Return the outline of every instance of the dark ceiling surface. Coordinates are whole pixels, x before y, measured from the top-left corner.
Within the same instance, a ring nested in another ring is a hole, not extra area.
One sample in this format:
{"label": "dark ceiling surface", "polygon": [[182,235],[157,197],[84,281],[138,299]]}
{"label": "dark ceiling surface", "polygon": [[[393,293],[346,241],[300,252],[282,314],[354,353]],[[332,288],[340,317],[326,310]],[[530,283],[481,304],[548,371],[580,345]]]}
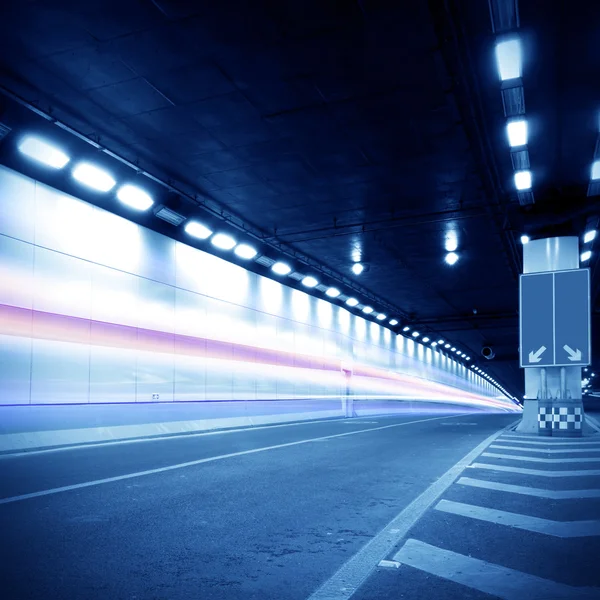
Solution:
{"label": "dark ceiling surface", "polygon": [[[591,4],[576,0],[545,7],[532,0],[520,0],[520,31],[524,44],[524,89],[530,128],[530,156],[536,204],[521,207],[515,194],[498,77],[493,56],[495,40],[487,1],[473,0],[390,1],[376,0],[235,1],[135,0],[41,1],[5,0],[0,11],[0,83],[4,88],[150,172],[186,186],[260,230],[266,241],[284,242],[347,277],[356,256],[370,266],[358,279],[369,291],[397,307],[418,328],[428,328],[464,347],[475,357],[485,343],[495,347],[496,358],[482,366],[514,395],[522,394],[523,380],[518,365],[518,275],[521,269],[520,235],[581,235],[588,220],[598,213],[597,201],[586,194],[598,129],[599,21]],[[452,230],[458,238],[459,262],[451,268],[444,262],[444,240]],[[592,261],[595,305],[600,284]]]}

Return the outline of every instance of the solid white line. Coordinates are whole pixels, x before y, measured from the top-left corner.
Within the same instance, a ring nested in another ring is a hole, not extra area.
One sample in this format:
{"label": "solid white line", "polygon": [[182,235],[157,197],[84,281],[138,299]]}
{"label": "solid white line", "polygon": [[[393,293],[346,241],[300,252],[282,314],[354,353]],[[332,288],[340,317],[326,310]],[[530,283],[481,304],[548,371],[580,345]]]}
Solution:
{"label": "solid white line", "polygon": [[593,442],[553,442],[551,443],[539,441],[528,441],[517,439],[512,439],[500,438],[494,443],[499,444],[519,444],[523,445],[546,446],[544,447],[553,446],[577,446],[581,447],[594,446],[600,446],[600,440]]}
{"label": "solid white line", "polygon": [[515,425],[512,424],[490,436],[470,452],[438,479],[426,490],[403,510],[353,556],[330,578],[310,596],[308,600],[346,600],[350,598],[380,562],[386,558],[393,549],[430,507],[454,482],[467,465],[473,461],[489,444],[506,430]]}
{"label": "solid white line", "polygon": [[473,463],[467,467],[472,468],[485,469],[530,475],[549,477],[564,477],[587,476],[600,476],[600,470],[588,469],[590,470],[555,470],[553,471],[523,468],[509,466],[488,464],[489,463]]}
{"label": "solid white line", "polygon": [[439,548],[410,538],[395,556],[394,560],[422,571],[463,585],[503,600],[521,600],[525,597],[530,600],[593,600],[598,598],[599,588],[573,587],[484,561]]}
{"label": "solid white line", "polygon": [[484,452],[482,456],[494,458],[506,459],[530,462],[549,463],[553,464],[564,463],[595,463],[600,462],[600,457],[596,458],[583,457],[577,458],[548,458],[525,456],[488,452]]}
{"label": "solid white line", "polygon": [[231,434],[235,433],[296,426],[305,425],[348,421],[351,425],[355,418],[339,418],[321,419],[298,421],[290,423],[221,429],[217,429],[195,433],[170,434],[156,435],[147,437],[143,437],[110,441],[74,444],[36,450],[24,450],[0,453],[0,460],[7,458],[27,456],[50,453],[127,444],[154,442],[159,442],[167,440],[176,440],[184,438],[191,438],[218,435]]}
{"label": "solid white line", "polygon": [[455,415],[451,416],[437,417],[432,418],[400,423],[324,436],[258,448],[185,462],[158,468],[142,471],[96,480],[15,496],[0,499],[0,504],[5,504],[38,497],[115,482],[169,471],[240,456],[252,454],[325,440],[350,436],[368,432],[381,430],[424,422],[458,417],[464,415]]}
{"label": "solid white line", "polygon": [[577,444],[581,445],[590,444],[596,444],[600,443],[600,436],[587,437],[583,438],[564,438],[540,436],[527,436],[521,435],[505,434],[502,438],[503,441],[509,441],[522,440],[524,443],[528,441],[532,443],[535,441],[538,443],[543,443],[555,445],[572,444]]}
{"label": "solid white line", "polygon": [[457,484],[518,494],[550,499],[572,499],[595,498],[600,498],[600,489],[562,490],[550,490],[495,482],[466,477],[461,477],[457,482]]}
{"label": "solid white line", "polygon": [[503,450],[513,450],[534,453],[562,454],[565,453],[595,453],[600,452],[600,448],[568,448],[552,449],[546,448],[542,449],[519,446],[502,445],[494,442],[490,447],[491,448]]}
{"label": "solid white line", "polygon": [[447,500],[442,500],[435,506],[436,510],[478,520],[519,529],[531,532],[544,534],[562,538],[585,537],[592,537],[600,535],[600,521],[596,520],[566,521],[562,522],[536,517]]}

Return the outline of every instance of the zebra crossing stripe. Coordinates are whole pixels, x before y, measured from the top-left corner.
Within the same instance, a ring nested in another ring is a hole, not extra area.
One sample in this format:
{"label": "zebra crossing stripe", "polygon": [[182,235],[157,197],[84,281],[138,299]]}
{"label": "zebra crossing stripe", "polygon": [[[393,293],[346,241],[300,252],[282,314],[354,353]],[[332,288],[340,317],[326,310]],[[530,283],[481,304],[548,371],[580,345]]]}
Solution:
{"label": "zebra crossing stripe", "polygon": [[600,498],[600,489],[548,490],[546,489],[495,482],[466,477],[461,477],[457,482],[457,484],[518,494],[550,499],[571,499]]}

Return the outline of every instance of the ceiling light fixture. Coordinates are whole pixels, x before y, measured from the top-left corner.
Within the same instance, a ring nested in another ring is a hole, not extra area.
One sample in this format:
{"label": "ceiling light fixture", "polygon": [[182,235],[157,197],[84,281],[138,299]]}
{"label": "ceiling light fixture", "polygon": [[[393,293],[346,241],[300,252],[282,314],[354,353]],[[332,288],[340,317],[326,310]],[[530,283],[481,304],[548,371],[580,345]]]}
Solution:
{"label": "ceiling light fixture", "polygon": [[419,337],[420,333],[416,331],[413,331],[412,334],[412,336],[416,338]]}
{"label": "ceiling light fixture", "polygon": [[423,343],[428,343],[430,340],[430,338],[426,336],[427,337],[423,337],[422,340]]}
{"label": "ceiling light fixture", "polygon": [[236,244],[235,239],[228,235],[223,233],[217,233],[212,237],[211,242],[214,246],[220,249],[225,250],[231,250]]}
{"label": "ceiling light fixture", "polygon": [[591,178],[592,180],[596,180],[600,179],[600,160],[596,160],[592,165],[591,172]]}
{"label": "ceiling light fixture", "polygon": [[150,208],[154,203],[151,197],[143,190],[130,184],[121,186],[117,192],[117,198],[124,204],[137,210],[144,211]]}
{"label": "ceiling light fixture", "polygon": [[497,43],[496,48],[496,58],[499,75],[502,81],[521,77],[522,71],[522,67],[521,44],[519,39],[512,39]]}
{"label": "ceiling light fixture", "polygon": [[18,147],[19,151],[23,154],[32,159],[55,169],[62,169],[70,160],[69,156],[56,147],[36,136],[26,136],[21,142]]}
{"label": "ceiling light fixture", "polygon": [[200,223],[195,221],[191,221],[186,224],[184,228],[185,232],[194,237],[200,239],[206,239],[212,235],[212,230]]}
{"label": "ceiling light fixture", "polygon": [[316,287],[318,284],[318,280],[314,277],[310,275],[307,275],[309,276],[305,276],[302,280],[302,283],[305,287],[312,288]]}
{"label": "ceiling light fixture", "polygon": [[253,247],[247,244],[241,244],[237,245],[234,250],[236,255],[243,259],[249,260],[254,258],[258,254],[257,250]]}
{"label": "ceiling light fixture", "polygon": [[589,230],[591,231],[587,231],[584,235],[584,243],[588,243],[594,240],[596,236],[596,230]]}
{"label": "ceiling light fixture", "polygon": [[528,125],[526,120],[521,119],[519,120],[509,121],[506,126],[507,134],[510,147],[517,147],[526,145],[528,141]]}
{"label": "ceiling light fixture", "polygon": [[359,302],[356,298],[352,297],[351,297],[346,300],[346,304],[351,307],[354,307],[358,305],[359,303]]}
{"label": "ceiling light fixture", "polygon": [[357,262],[352,265],[352,272],[356,275],[360,275],[364,270],[364,265],[361,263]]}
{"label": "ceiling light fixture", "polygon": [[289,265],[283,262],[276,262],[271,266],[271,270],[275,273],[279,275],[286,275],[290,273],[292,269]]}
{"label": "ceiling light fixture", "polygon": [[530,239],[531,238],[527,235],[522,235],[520,239],[521,243],[524,245],[529,243]]}
{"label": "ceiling light fixture", "polygon": [[458,261],[459,257],[455,252],[450,252],[446,254],[445,258],[445,262],[449,265],[453,265]]}
{"label": "ceiling light fixture", "polygon": [[329,287],[326,291],[326,295],[331,298],[335,298],[339,296],[341,292],[340,291],[340,290],[334,287]]}
{"label": "ceiling light fixture", "polygon": [[515,186],[517,190],[522,191],[531,189],[532,183],[532,178],[530,170],[523,170],[515,172],[514,177]]}
{"label": "ceiling light fixture", "polygon": [[377,318],[377,320],[381,321],[387,318],[387,317],[388,316],[383,313],[379,313],[376,318]]}
{"label": "ceiling light fixture", "polygon": [[581,262],[585,262],[589,260],[591,257],[592,252],[588,250],[583,252],[580,257]]}
{"label": "ceiling light fixture", "polygon": [[362,312],[366,314],[370,314],[373,312],[373,308],[372,307],[367,305],[363,307]]}
{"label": "ceiling light fixture", "polygon": [[444,347],[447,349],[451,347],[451,344],[447,343],[446,343]]}
{"label": "ceiling light fixture", "polygon": [[394,326],[398,324],[398,321],[395,319],[391,319],[389,322],[390,325]]}
{"label": "ceiling light fixture", "polygon": [[82,184],[86,186],[101,192],[108,192],[115,186],[116,182],[109,173],[89,163],[80,163],[73,169],[73,177]]}
{"label": "ceiling light fixture", "polygon": [[405,326],[403,329],[404,332],[406,332],[410,331],[410,327],[409,326]]}

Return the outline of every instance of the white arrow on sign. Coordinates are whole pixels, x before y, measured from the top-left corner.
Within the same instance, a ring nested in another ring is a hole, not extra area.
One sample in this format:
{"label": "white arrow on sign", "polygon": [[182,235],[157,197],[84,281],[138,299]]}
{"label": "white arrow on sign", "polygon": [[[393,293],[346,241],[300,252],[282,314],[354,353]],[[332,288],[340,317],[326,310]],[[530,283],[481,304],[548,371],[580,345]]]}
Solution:
{"label": "white arrow on sign", "polygon": [[532,363],[537,363],[541,361],[541,355],[545,352],[546,348],[545,346],[541,346],[535,353],[530,351],[529,356],[529,362]]}
{"label": "white arrow on sign", "polygon": [[582,357],[581,351],[579,349],[575,350],[574,350],[567,345],[564,345],[563,347],[565,351],[569,354],[569,360],[574,361],[581,361]]}

